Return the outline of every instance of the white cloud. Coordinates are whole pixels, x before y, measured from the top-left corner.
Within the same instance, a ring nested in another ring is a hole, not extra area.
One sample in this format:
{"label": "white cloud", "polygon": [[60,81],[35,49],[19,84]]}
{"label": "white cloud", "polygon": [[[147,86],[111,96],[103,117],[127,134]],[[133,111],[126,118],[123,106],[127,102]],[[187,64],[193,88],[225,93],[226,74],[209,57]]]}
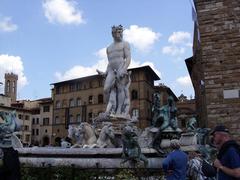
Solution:
{"label": "white cloud", "polygon": [[107,59],[106,48],[103,48],[101,49],[95,53],[96,56],[101,59]]}
{"label": "white cloud", "polygon": [[184,47],[170,46],[164,46],[162,50],[163,54],[168,54],[174,56],[181,55],[185,53],[185,48]]}
{"label": "white cloud", "polygon": [[5,17],[1,19],[0,20],[0,30],[6,32],[10,32],[15,31],[19,28],[18,27],[16,24],[12,23],[11,18],[12,17]]}
{"label": "white cloud", "polygon": [[43,5],[44,13],[49,22],[53,23],[68,24],[80,24],[85,23],[85,20],[83,18],[81,11],[77,8],[77,4],[75,1],[71,0],[44,0]]}
{"label": "white cloud", "polygon": [[152,46],[159,38],[162,35],[159,33],[153,32],[152,29],[151,29],[147,27],[140,27],[136,25],[131,25],[129,29],[124,30],[124,39],[130,43],[138,49],[142,51],[148,51]]}
{"label": "white cloud", "polygon": [[[55,75],[56,81],[61,81],[73,79],[77,78],[84,77],[97,74],[96,69],[105,72],[107,67],[108,62],[106,52],[106,48],[103,48],[98,51],[95,54],[99,60],[98,60],[96,64],[92,66],[86,67],[79,65],[77,65],[75,66],[63,73],[59,72],[56,72]],[[155,72],[159,77],[161,77],[161,73],[157,70],[152,62],[148,61],[141,63],[132,59],[130,64],[129,68],[136,68],[136,67],[149,65]]]}
{"label": "white cloud", "polygon": [[10,56],[6,54],[0,54],[0,82],[3,82],[4,84],[4,74],[6,73],[10,73],[12,72],[18,75],[18,89],[20,89],[24,87],[28,82],[26,76],[24,74],[24,68],[23,63],[21,59],[21,57],[17,56]]}
{"label": "white cloud", "polygon": [[173,32],[173,34],[169,37],[168,42],[174,44],[188,44],[191,40],[191,34],[188,32],[179,31],[177,32]]}
{"label": "white cloud", "polygon": [[65,72],[64,73],[56,72],[55,75],[57,81],[61,81],[73,79],[77,78],[84,77],[97,74],[96,70],[98,69],[99,70],[105,72],[107,67],[107,59],[100,59],[95,65],[87,67],[81,66],[82,65],[77,65],[73,67]]}
{"label": "white cloud", "polygon": [[187,87],[191,87],[192,85],[191,79],[189,75],[185,75],[187,76],[183,76],[176,79],[178,80],[176,80],[178,84],[180,84],[182,86]]}
{"label": "white cloud", "polygon": [[174,32],[170,35],[168,39],[169,45],[162,48],[162,52],[163,54],[167,54],[173,56],[177,56],[185,54],[186,48],[192,47],[191,38],[191,34],[189,32],[177,31],[179,32]]}

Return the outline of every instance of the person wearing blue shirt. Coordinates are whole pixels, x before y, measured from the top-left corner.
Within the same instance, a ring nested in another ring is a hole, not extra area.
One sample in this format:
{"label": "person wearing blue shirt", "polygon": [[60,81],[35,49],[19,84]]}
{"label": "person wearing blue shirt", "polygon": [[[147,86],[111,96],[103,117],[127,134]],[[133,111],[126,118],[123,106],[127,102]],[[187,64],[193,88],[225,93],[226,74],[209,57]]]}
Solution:
{"label": "person wearing blue shirt", "polygon": [[180,145],[179,140],[175,139],[174,139],[170,141],[170,145],[173,150],[172,152],[168,154],[168,156],[164,159],[162,163],[162,167],[164,171],[166,174],[166,179],[169,180],[184,180],[186,179],[187,165],[188,159],[187,154],[180,150]]}
{"label": "person wearing blue shirt", "polygon": [[217,180],[240,180],[240,146],[235,141],[230,138],[229,130],[224,126],[222,125],[217,125],[211,134],[213,135],[213,142],[216,147],[219,151],[217,155],[217,159],[214,161],[214,165],[217,169],[218,171],[217,176]]}

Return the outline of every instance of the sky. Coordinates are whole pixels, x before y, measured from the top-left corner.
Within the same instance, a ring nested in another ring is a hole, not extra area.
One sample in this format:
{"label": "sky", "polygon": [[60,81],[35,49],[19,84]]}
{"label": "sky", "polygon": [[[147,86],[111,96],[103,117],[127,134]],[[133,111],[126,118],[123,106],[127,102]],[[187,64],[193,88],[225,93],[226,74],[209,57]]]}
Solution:
{"label": "sky", "polygon": [[123,0],[119,1],[111,0],[26,0],[22,1],[16,0],[0,0],[0,81],[3,85],[0,84],[0,93],[4,93],[4,74],[12,72],[18,74],[18,87],[17,100],[26,99],[33,100],[47,97],[51,97],[51,83],[78,78],[90,75],[96,74],[96,68],[105,71],[107,66],[106,47],[112,43],[111,26],[122,24],[124,28],[123,36],[125,41],[130,42],[131,52],[131,63],[129,68],[147,65],[151,66],[162,80],[155,82],[156,85],[162,83],[170,88],[174,92],[177,97],[183,94],[190,98],[195,96],[187,68],[184,60],[192,56],[193,28],[191,0]]}

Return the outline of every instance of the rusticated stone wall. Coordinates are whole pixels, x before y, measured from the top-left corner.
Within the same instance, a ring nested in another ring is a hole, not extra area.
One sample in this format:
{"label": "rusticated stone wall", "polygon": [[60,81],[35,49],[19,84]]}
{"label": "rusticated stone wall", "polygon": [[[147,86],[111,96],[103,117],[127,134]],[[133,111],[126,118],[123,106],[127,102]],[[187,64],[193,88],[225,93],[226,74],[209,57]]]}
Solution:
{"label": "rusticated stone wall", "polygon": [[206,107],[207,119],[206,121],[208,127],[213,127],[218,124],[223,123],[229,128],[234,137],[240,141],[240,0],[195,0],[195,5],[197,12],[200,35],[201,56],[203,72],[204,91]]}

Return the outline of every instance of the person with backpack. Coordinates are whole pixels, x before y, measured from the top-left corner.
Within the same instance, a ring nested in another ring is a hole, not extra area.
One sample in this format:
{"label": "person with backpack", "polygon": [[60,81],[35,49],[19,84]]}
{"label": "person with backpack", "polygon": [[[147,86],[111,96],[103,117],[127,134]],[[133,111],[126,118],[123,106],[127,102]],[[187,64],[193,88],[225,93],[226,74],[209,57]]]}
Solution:
{"label": "person with backpack", "polygon": [[217,158],[214,162],[213,164],[217,169],[217,180],[240,180],[240,146],[236,141],[232,140],[230,136],[229,131],[226,127],[222,125],[217,125],[214,129],[211,134],[212,136],[213,134],[213,142],[216,147],[218,150]]}

